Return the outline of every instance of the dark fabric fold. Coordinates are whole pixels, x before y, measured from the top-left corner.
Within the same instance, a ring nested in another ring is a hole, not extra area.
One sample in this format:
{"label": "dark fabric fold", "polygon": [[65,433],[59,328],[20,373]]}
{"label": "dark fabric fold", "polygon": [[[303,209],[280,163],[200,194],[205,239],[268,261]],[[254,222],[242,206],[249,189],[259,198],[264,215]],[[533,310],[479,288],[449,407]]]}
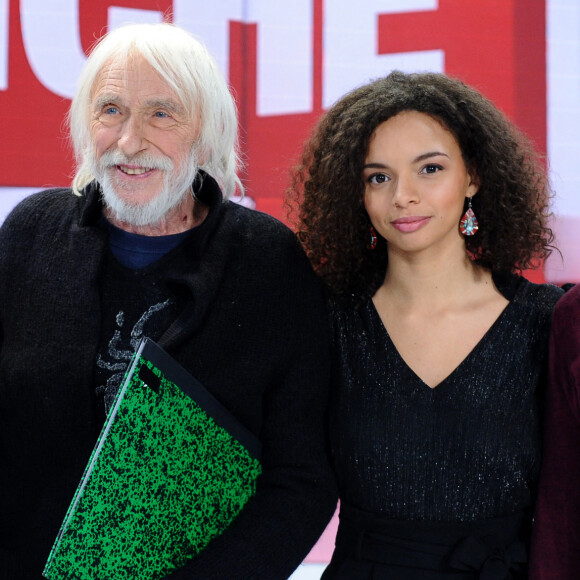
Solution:
{"label": "dark fabric fold", "polygon": [[390,520],[342,504],[335,551],[331,564],[323,576],[323,580],[339,580],[346,577],[347,569],[350,580],[365,579],[373,580],[426,579],[432,578],[462,580],[513,580],[526,578],[527,560],[526,546],[529,536],[529,513],[521,512],[508,516],[468,522],[442,522]]}

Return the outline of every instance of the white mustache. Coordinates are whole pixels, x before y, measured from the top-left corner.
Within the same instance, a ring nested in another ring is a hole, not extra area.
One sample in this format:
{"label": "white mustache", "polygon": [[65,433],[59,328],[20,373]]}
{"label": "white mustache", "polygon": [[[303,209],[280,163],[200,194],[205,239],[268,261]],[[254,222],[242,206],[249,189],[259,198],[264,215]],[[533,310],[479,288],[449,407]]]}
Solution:
{"label": "white mustache", "polygon": [[161,156],[154,156],[148,153],[138,154],[129,158],[124,153],[118,151],[108,151],[102,154],[98,164],[103,168],[106,168],[121,165],[137,165],[145,168],[169,171],[173,169],[173,163],[171,159]]}

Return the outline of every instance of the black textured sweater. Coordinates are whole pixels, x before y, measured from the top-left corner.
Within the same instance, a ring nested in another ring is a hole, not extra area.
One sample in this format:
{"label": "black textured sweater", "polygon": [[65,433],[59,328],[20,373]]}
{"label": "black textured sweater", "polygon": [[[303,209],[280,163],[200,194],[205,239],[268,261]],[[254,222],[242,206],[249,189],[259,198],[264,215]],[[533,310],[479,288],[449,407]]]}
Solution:
{"label": "black textured sweater", "polygon": [[[547,372],[547,344],[552,311],[562,291],[553,285],[535,285],[520,277],[512,276],[494,282],[510,303],[483,338],[457,368],[434,389],[428,387],[405,363],[394,347],[370,299],[357,308],[350,300],[333,303],[331,314],[336,350],[331,401],[331,442],[341,499],[358,509],[396,520],[462,522],[509,515],[530,507],[540,465],[539,397]],[[469,322],[466,318],[464,331],[469,332]]]}
{"label": "black textured sweater", "polygon": [[[181,296],[189,297],[185,307],[163,338],[162,345],[262,441],[264,470],[256,494],[233,525],[177,576],[194,579],[286,578],[308,552],[329,519],[335,506],[335,495],[324,452],[322,419],[327,395],[329,349],[325,332],[326,320],[319,286],[292,232],[270,217],[221,200],[221,193],[212,178],[207,178],[198,197],[211,208],[192,251],[190,269],[167,272]],[[101,337],[101,271],[107,249],[107,232],[96,226],[101,214],[98,189],[90,185],[82,198],[65,189],[46,191],[28,198],[13,211],[0,230],[0,319],[2,338],[0,354],[0,579],[40,579],[46,558],[86,464],[103,420],[95,401],[95,365]]]}

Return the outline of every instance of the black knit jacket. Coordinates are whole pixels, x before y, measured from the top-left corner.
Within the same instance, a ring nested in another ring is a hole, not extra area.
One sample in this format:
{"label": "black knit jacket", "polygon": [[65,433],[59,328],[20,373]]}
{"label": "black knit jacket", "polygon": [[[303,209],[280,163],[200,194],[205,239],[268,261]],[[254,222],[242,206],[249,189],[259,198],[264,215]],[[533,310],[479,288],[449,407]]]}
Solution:
{"label": "black knit jacket", "polygon": [[[223,201],[215,180],[207,177],[197,197],[210,208],[192,255],[191,270],[169,274],[192,298],[164,336],[161,344],[251,431],[261,438],[264,470],[259,480],[257,493],[231,527],[174,577],[191,579],[284,578],[301,562],[331,516],[337,501],[325,451],[323,416],[326,406],[329,365],[329,348],[323,300],[319,286],[292,232],[269,216]],[[67,189],[53,189],[28,197],[11,213],[0,230],[0,319],[2,338],[0,354],[0,579],[40,579],[43,567],[101,427],[102,418],[95,411],[94,370],[101,325],[99,283],[108,234],[96,225],[101,215],[100,192],[94,183],[79,197]]]}

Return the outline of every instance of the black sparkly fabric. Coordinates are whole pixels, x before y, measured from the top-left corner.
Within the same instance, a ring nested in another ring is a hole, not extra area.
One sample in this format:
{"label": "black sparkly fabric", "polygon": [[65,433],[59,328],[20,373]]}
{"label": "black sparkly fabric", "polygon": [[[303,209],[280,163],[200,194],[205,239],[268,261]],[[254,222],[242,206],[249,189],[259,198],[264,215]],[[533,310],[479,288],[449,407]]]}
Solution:
{"label": "black sparkly fabric", "polygon": [[[342,500],[358,509],[393,519],[419,521],[464,522],[512,514],[530,507],[540,464],[539,409],[538,402],[546,372],[548,336],[552,310],[562,291],[554,286],[533,284],[523,278],[512,275],[494,279],[498,288],[510,303],[482,339],[458,367],[434,389],[426,385],[406,364],[396,350],[371,300],[359,304],[353,297],[333,301],[330,306],[331,323],[334,332],[335,356],[330,415],[331,448]],[[469,334],[469,319],[465,319],[465,332]]]}

